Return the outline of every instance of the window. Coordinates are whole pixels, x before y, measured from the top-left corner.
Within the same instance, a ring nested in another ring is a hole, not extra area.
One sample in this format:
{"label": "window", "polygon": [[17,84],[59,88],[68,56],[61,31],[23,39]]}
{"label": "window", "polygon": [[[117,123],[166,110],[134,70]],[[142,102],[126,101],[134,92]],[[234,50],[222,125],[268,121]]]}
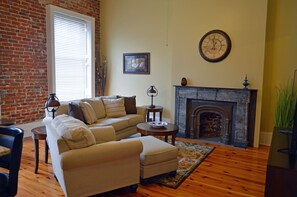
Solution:
{"label": "window", "polygon": [[88,98],[94,96],[94,31],[94,19],[91,17],[83,15],[54,6],[50,5],[47,8],[47,13],[48,21],[47,25],[48,41],[48,63],[49,85],[49,92],[55,92],[58,98],[62,101],[85,98]]}

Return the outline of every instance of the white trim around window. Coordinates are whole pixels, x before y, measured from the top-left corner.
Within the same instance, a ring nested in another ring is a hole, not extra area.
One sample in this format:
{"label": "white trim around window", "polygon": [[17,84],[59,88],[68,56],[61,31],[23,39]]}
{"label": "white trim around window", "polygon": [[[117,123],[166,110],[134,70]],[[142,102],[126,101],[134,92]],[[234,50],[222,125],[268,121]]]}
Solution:
{"label": "white trim around window", "polygon": [[[91,89],[91,93],[90,97],[94,97],[95,93],[95,19],[92,17],[84,15],[71,11],[52,5],[47,5],[46,10],[47,22],[46,26],[47,32],[47,54],[48,82],[48,89],[49,93],[56,92],[56,86],[55,81],[56,83],[55,66],[55,49],[54,26],[54,18],[55,14],[61,14],[70,18],[73,18],[85,21],[87,22],[87,29],[88,27],[87,36],[90,39],[87,39],[87,51],[89,55],[90,53],[90,58],[86,58],[88,62],[85,62],[91,66],[91,75],[90,73],[91,81],[90,87]],[[79,99],[77,98],[71,98],[74,99]]]}

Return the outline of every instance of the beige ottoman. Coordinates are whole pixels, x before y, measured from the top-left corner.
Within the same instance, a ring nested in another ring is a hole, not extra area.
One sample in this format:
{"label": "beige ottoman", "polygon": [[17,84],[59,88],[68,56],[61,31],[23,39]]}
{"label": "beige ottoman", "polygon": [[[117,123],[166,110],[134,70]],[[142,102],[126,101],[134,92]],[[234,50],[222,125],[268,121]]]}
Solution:
{"label": "beige ottoman", "polygon": [[151,136],[144,136],[146,137],[141,137],[139,138],[143,145],[143,150],[141,154],[140,155],[140,175],[142,179],[144,179],[158,175],[171,172],[174,175],[178,167],[178,163],[177,156],[178,151],[177,147]]}

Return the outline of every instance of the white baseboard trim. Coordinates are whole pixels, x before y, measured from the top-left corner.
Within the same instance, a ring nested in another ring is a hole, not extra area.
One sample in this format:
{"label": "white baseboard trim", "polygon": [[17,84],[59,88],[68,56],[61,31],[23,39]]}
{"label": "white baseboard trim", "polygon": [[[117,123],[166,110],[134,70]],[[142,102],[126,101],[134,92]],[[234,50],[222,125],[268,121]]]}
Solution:
{"label": "white baseboard trim", "polygon": [[42,122],[42,120],[37,120],[39,121],[36,121],[28,123],[13,125],[16,127],[20,128],[24,130],[24,137],[28,137],[31,136],[31,131],[32,129],[43,125]]}
{"label": "white baseboard trim", "polygon": [[274,133],[270,132],[260,132],[260,142],[258,142],[262,145],[270,146],[271,145],[272,135]]}

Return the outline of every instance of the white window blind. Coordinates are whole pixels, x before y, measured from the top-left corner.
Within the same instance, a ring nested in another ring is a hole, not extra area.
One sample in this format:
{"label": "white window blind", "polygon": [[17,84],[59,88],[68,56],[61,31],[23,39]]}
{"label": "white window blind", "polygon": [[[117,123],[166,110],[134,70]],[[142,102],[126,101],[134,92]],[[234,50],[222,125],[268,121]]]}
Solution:
{"label": "white window blind", "polygon": [[60,100],[64,100],[79,99],[84,98],[91,97],[91,65],[90,61],[91,57],[90,50],[88,50],[88,31],[87,25],[88,25],[87,21],[65,15],[58,13],[54,13],[54,45],[55,79],[55,89],[56,93]]}

